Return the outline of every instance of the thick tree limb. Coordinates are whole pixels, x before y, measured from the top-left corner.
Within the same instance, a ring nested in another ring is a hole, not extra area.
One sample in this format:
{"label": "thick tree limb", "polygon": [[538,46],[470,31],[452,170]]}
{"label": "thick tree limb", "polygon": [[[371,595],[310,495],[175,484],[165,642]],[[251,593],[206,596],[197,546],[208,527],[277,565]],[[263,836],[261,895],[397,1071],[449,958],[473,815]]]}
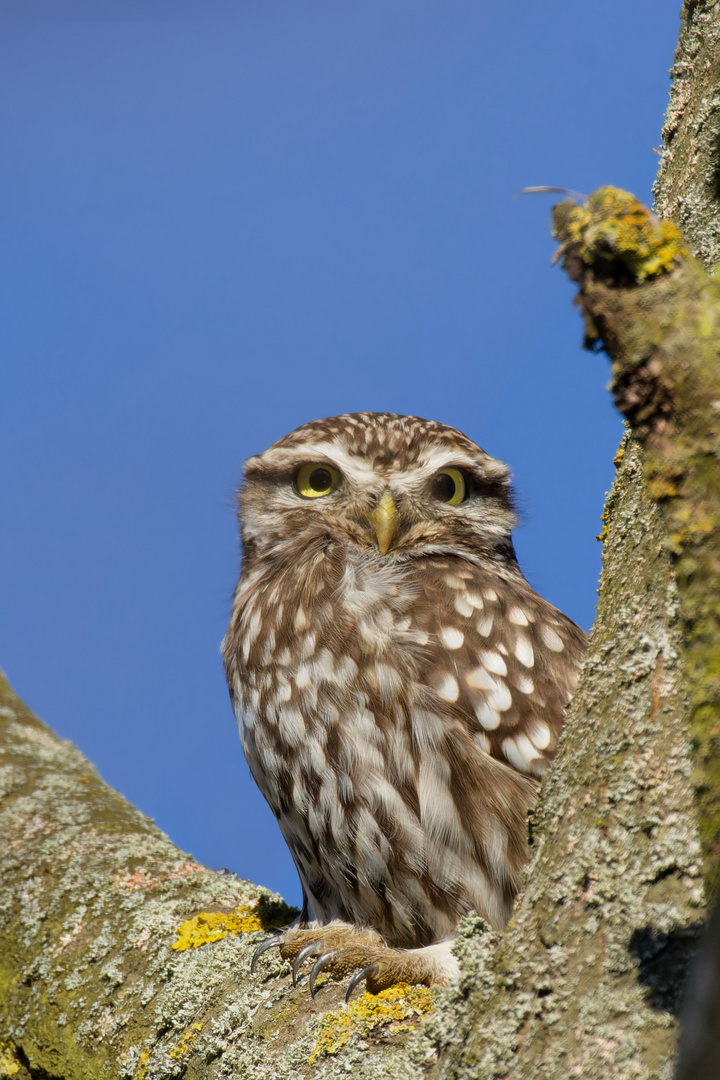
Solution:
{"label": "thick tree limb", "polygon": [[[396,1038],[370,1056],[359,1046],[344,1048],[342,1066],[358,1075],[420,1077],[441,1052],[439,1069],[446,1075],[545,1077],[669,1076],[675,1043],[678,996],[702,909],[700,854],[685,715],[677,593],[660,516],[642,481],[640,444],[627,444],[610,506],[600,606],[589,657],[557,761],[536,818],[537,847],[526,894],[502,939],[468,919],[461,946],[468,972],[459,990],[436,995],[436,1012],[405,1048]],[[171,947],[177,925],[199,912],[241,909],[248,919],[263,891],[213,874],[181,855],[147,820],[102,784],[78,752],[53,736],[4,688],[2,830],[1,1034],[15,1075],[167,1077],[185,1070],[196,1076],[293,1076],[302,1067],[333,1076],[335,1060],[320,1054],[342,1044],[344,1012],[337,1009],[340,990],[333,986],[314,1006],[303,987],[247,979],[250,944],[245,936],[229,936],[177,954]],[[394,1013],[394,1028],[415,1022],[420,1006],[407,1002]],[[366,1037],[374,1018],[365,1014],[354,1030]],[[328,1027],[321,1032],[317,1011],[329,1009]]]}
{"label": "thick tree limb", "polygon": [[[718,375],[712,337],[717,334],[718,287],[683,250],[679,238],[610,191],[583,208],[564,206],[558,217],[567,266],[578,281],[591,340],[601,337],[615,364],[615,393],[635,430],[621,448],[617,478],[606,509],[604,569],[590,651],[562,744],[533,822],[535,853],[514,918],[503,935],[491,935],[478,919],[464,920],[459,945],[465,975],[459,988],[419,998],[408,994],[343,1010],[336,985],[322,991],[315,1003],[268,965],[260,978],[248,979],[248,962],[258,934],[249,930],[280,915],[263,889],[211,873],[177,850],[148,820],[103,784],[79,752],[56,738],[0,682],[0,1077],[120,1077],[152,1080],[173,1076],[266,1078],[302,1075],[417,1078],[428,1075],[525,1080],[668,1078],[672,1075],[680,996],[703,913],[704,880],[717,876],[720,777],[716,771],[719,631],[715,605],[718,595]],[[717,72],[720,68],[718,2],[686,3],[657,196],[661,211],[681,215],[690,249],[707,263],[720,257]],[[194,943],[200,947],[173,951],[173,943]]]}
{"label": "thick tree limb", "polygon": [[659,507],[664,533],[664,545],[671,554],[678,592],[695,767],[694,784],[699,802],[700,826],[708,881],[714,892],[720,870],[720,286],[688,252],[672,223],[655,219],[631,195],[604,187],[581,206],[568,202],[556,208],[554,219],[562,260],[571,278],[580,285],[578,300],[586,319],[588,344],[603,343],[612,360],[612,388],[618,409],[625,415],[645,447],[645,485]]}
{"label": "thick tree limb", "polygon": [[630,440],[625,446],[611,501],[598,614],[591,638],[589,657],[569,713],[567,730],[536,815],[537,846],[526,891],[495,955],[479,957],[482,967],[468,1000],[467,1022],[449,1056],[448,1075],[526,1078],[581,1076],[586,1080],[670,1075],[676,1035],[678,999],[702,910],[700,851],[692,793],[678,633],[672,615],[678,601],[657,511],[642,485],[642,449]]}

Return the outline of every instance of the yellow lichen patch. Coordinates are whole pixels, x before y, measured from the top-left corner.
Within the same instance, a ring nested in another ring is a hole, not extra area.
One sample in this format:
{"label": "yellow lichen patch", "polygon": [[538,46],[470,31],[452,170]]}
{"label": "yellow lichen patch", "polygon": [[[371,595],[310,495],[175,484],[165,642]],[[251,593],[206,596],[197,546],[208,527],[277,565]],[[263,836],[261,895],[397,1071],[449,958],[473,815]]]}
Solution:
{"label": "yellow lichen patch", "polygon": [[565,203],[556,208],[555,219],[556,236],[563,242],[558,255],[573,247],[587,265],[618,264],[638,282],[670,271],[689,254],[680,231],[671,221],[658,219],[633,195],[620,189],[608,186],[600,188],[583,204],[569,205]]}
{"label": "yellow lichen patch", "polygon": [[145,1080],[148,1070],[148,1063],[150,1055],[150,1051],[144,1051],[140,1055],[136,1072],[136,1080]]}
{"label": "yellow lichen patch", "polygon": [[368,1035],[384,1028],[386,1034],[394,1034],[411,1029],[416,1025],[405,1022],[433,1011],[432,992],[426,987],[398,983],[375,995],[367,993],[340,1009],[329,1012],[322,1018],[319,1035],[307,1063],[312,1064],[321,1056],[337,1054],[353,1035]]}
{"label": "yellow lichen patch", "polygon": [[230,934],[236,935],[242,933],[262,930],[262,924],[256,913],[250,908],[241,908],[232,913],[201,913],[181,924],[176,930],[177,939],[172,945],[172,949],[182,951],[220,940]]}
{"label": "yellow lichen patch", "polygon": [[292,908],[280,901],[261,901],[253,905],[242,906],[231,913],[202,912],[181,924],[176,930],[177,940],[171,945],[174,950],[182,951],[220,940],[228,935],[235,935],[278,928],[289,923],[296,913],[296,909]]}
{"label": "yellow lichen patch", "polygon": [[203,1026],[201,1022],[196,1022],[185,1032],[176,1046],[169,1051],[169,1056],[176,1060],[189,1053]]}
{"label": "yellow lichen patch", "polygon": [[9,1041],[0,1041],[0,1077],[12,1077],[19,1073],[21,1068],[21,1064],[16,1055],[13,1043]]}
{"label": "yellow lichen patch", "polygon": [[610,514],[609,506],[606,506],[601,516],[601,520],[603,523],[603,527],[600,534],[595,537],[596,541],[604,543],[608,533],[608,526]]}

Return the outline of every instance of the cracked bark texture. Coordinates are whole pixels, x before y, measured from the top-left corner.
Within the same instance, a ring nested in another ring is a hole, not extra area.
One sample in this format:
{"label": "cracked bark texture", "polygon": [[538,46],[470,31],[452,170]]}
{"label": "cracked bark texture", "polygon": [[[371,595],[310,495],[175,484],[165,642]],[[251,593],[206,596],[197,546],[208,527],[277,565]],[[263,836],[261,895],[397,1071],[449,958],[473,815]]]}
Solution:
{"label": "cracked bark texture", "polygon": [[[343,1018],[340,986],[325,988],[312,1003],[303,985],[293,989],[278,960],[250,979],[248,964],[258,933],[231,935],[183,952],[172,951],[176,927],[199,912],[254,911],[269,895],[254,885],[214,874],[177,850],[151,822],[107,787],[77,749],[58,739],[0,681],[0,1077],[110,1078],[330,1076],[539,1080],[672,1077],[679,1015],[689,962],[702,924],[706,886],[717,873],[715,820],[720,784],[715,771],[718,643],[715,592],[695,596],[693,561],[716,574],[717,453],[677,412],[659,434],[632,403],[627,411],[636,428],[624,441],[608,506],[599,606],[588,658],[557,757],[533,820],[534,854],[513,919],[503,934],[492,934],[479,918],[464,919],[457,946],[464,973],[459,987],[437,992],[431,1017],[359,1027],[335,1056],[313,1056],[320,1032]],[[720,260],[720,111],[720,3],[685,3],[656,195],[659,212],[681,223],[691,250],[708,268]],[[693,332],[710,320],[710,336],[703,331],[705,374],[693,367],[695,394],[718,378],[709,352],[715,330],[715,285],[689,264],[700,290],[690,303],[675,272],[642,287],[619,278],[607,284],[609,309],[593,310],[592,287],[581,281],[590,336],[601,332],[616,364],[616,393],[635,383],[623,381],[623,357],[633,356],[629,374],[644,367],[646,387],[667,391],[668,371],[651,369],[670,337],[693,364]],[[667,290],[665,330],[646,316],[658,285]],[[676,516],[689,498],[693,524],[701,508],[711,529],[683,530]],[[623,317],[610,308],[619,282]]]}

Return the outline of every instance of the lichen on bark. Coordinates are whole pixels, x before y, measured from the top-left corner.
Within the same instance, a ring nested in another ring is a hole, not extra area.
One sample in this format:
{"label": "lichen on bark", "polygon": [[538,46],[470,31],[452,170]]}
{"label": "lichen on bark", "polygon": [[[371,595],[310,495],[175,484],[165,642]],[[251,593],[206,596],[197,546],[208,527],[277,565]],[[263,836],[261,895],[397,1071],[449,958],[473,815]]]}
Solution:
{"label": "lichen on bark", "polygon": [[628,418],[644,448],[646,489],[658,506],[663,533],[662,542],[670,556],[678,593],[678,607],[693,746],[694,778],[707,884],[714,893],[720,868],[720,554],[720,286],[675,238],[667,239],[673,224],[656,219],[625,192],[605,187],[580,206],[569,201],[556,208],[554,220],[564,266],[580,287],[579,302],[589,328],[587,338],[604,342],[612,361],[612,388],[618,409]]}
{"label": "lichen on bark", "polygon": [[[314,1073],[322,1076],[330,1060],[321,1041],[323,1015],[341,1006],[343,987],[330,984],[313,1002],[304,986],[293,988],[278,958],[250,978],[250,959],[263,930],[294,914],[278,897],[257,886],[209,870],[175,847],[154,824],[106,785],[75,747],[59,739],[25,708],[0,675],[0,1076],[81,1079],[92,1077],[155,1080],[178,1076],[262,1078],[299,1075],[315,1053]],[[378,1035],[388,1043],[384,1058],[386,1076],[415,1077],[416,1066],[400,1052],[409,1032],[430,1003],[420,1006],[415,990],[378,1013]],[[356,1033],[372,1043],[374,1026],[364,1015]],[[356,1075],[365,1075],[361,1060]]]}
{"label": "lichen on bark", "polygon": [[[608,1080],[671,1078],[685,975],[703,916],[704,888],[720,862],[716,845],[720,785],[715,728],[719,680],[717,523],[720,505],[717,465],[717,286],[685,252],[672,224],[641,220],[647,246],[641,250],[632,241],[632,214],[610,221],[595,202],[563,239],[568,265],[579,265],[588,344],[600,335],[615,364],[615,396],[634,427],[618,456],[618,474],[604,514],[604,567],[589,654],[558,754],[532,822],[533,856],[512,921],[503,933],[493,932],[474,915],[462,921],[456,947],[463,973],[459,986],[433,992],[423,1018],[409,999],[387,1023],[344,1025],[341,987],[328,983],[313,1002],[302,984],[295,989],[277,957],[251,980],[248,962],[259,936],[254,919],[277,899],[255,885],[212,873],[175,848],[153,824],[108,787],[75,748],[59,740],[0,681],[0,1076],[153,1080],[174,1076],[266,1078],[345,1075],[407,1080],[423,1077]],[[659,214],[682,226],[688,248],[707,270],[720,260],[720,2],[685,2],[656,196]]]}

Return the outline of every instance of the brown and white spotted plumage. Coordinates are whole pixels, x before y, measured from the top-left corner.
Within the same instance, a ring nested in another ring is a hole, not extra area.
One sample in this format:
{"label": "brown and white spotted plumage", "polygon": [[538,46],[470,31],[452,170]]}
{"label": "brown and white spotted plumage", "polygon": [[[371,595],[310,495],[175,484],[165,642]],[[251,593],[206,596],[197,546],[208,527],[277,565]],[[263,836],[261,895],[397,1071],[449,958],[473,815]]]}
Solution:
{"label": "brown and white spotted plumage", "polygon": [[586,633],[531,589],[518,567],[510,537],[514,520],[507,468],[454,428],[412,417],[361,413],[307,423],[246,463],[241,500],[242,569],[223,651],[229,686],[250,770],[277,818],[300,875],[304,897],[303,920],[324,926],[333,920],[377,932],[391,949],[413,949],[427,955],[426,981],[452,974],[453,960],[438,961],[434,946],[451,938],[459,918],[473,908],[497,928],[507,922],[527,852],[527,812],[534,802],[538,782],[552,758],[585,650]]}

